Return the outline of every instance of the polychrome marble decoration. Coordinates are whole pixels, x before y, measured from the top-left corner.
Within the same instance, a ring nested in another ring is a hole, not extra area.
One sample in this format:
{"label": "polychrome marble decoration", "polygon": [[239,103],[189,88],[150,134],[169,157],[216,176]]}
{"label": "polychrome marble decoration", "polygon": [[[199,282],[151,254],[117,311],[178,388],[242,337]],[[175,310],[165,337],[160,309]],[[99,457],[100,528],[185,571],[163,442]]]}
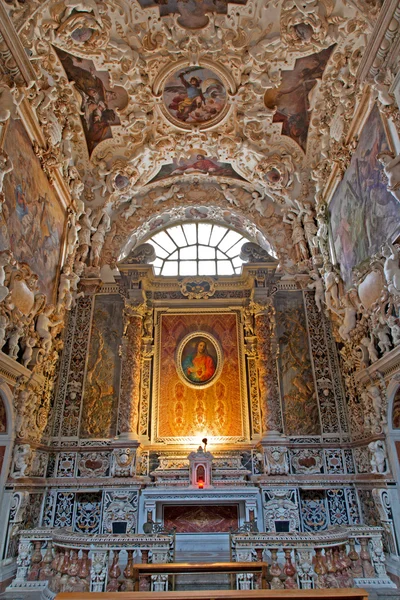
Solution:
{"label": "polychrome marble decoration", "polygon": [[392,239],[399,227],[400,217],[400,204],[387,189],[383,170],[377,159],[378,154],[389,149],[379,111],[374,107],[362,131],[357,148],[352,157],[351,162],[329,205],[331,229],[337,262],[340,267],[341,275],[347,287],[351,285],[352,269],[379,251],[385,242]]}
{"label": "polychrome marble decoration", "polygon": [[184,338],[178,348],[177,357],[177,366],[178,372],[186,383],[199,388],[211,384],[221,370],[221,353],[218,344],[214,338],[208,334],[200,333],[200,334],[195,333]]}
{"label": "polychrome marble decoration", "polygon": [[213,123],[221,114],[226,105],[226,89],[219,76],[211,70],[199,66],[182,68],[170,75],[165,82],[163,96],[164,103],[168,113],[174,122],[193,125],[201,125]]}
{"label": "polychrome marble decoration", "polygon": [[276,308],[277,334],[279,346],[279,354],[278,358],[285,430],[286,435],[317,435],[321,431],[319,418],[318,405],[314,385],[309,350],[307,329],[303,301],[301,293],[283,292],[277,296]]}
{"label": "polychrome marble decoration", "polygon": [[166,505],[164,508],[164,528],[169,529],[176,528],[176,533],[228,533],[231,529],[237,529],[238,525],[238,505],[214,505],[208,506],[188,505],[184,506]]}
{"label": "polychrome marble decoration", "polygon": [[237,316],[232,313],[198,314],[162,314],[160,320],[159,338],[156,346],[158,350],[158,367],[155,374],[156,402],[156,439],[168,443],[191,443],[201,435],[207,433],[208,438],[219,438],[223,441],[244,439],[244,406],[241,383],[242,378],[238,339]]}
{"label": "polychrome marble decoration", "polygon": [[118,350],[122,335],[122,298],[118,295],[98,295],[95,300],[92,328],[89,349],[89,355],[83,402],[81,427],[80,432],[81,437],[89,438],[100,437],[113,437],[116,433],[117,412],[121,361]]}
{"label": "polychrome marble decoration", "polygon": [[96,71],[93,62],[87,59],[79,59],[57,48],[57,53],[69,80],[74,82],[74,86],[81,97],[81,115],[87,143],[89,155],[99,143],[106,139],[112,138],[112,126],[121,124],[118,115],[118,110],[124,108],[128,102],[127,92],[120,86],[111,87],[108,72]]}
{"label": "polychrome marble decoration", "polygon": [[5,148],[15,168],[5,176],[4,189],[5,200],[0,217],[0,250],[11,249],[16,260],[27,263],[34,272],[39,275],[38,284],[41,292],[45,294],[51,303],[55,288],[65,221],[65,212],[59,202],[54,191],[42,169],[39,160],[35,155],[29,138],[20,120],[11,120],[6,138]]}

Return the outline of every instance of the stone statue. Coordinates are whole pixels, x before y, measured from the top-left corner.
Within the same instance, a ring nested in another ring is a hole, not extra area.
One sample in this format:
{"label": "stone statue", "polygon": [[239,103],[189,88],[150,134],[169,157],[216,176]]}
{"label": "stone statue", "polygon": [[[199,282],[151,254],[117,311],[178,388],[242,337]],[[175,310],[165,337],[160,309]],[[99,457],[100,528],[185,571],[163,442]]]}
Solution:
{"label": "stone statue", "polygon": [[386,151],[380,153],[377,157],[379,161],[383,166],[383,169],[388,181],[387,189],[400,203],[400,154],[396,156],[392,152]]}
{"label": "stone statue", "polygon": [[344,308],[340,309],[332,309],[337,315],[342,317],[343,321],[339,328],[339,333],[343,340],[350,341],[350,334],[356,326],[357,322],[357,310],[354,306],[348,294],[344,298]]}
{"label": "stone statue", "polygon": [[1,194],[3,192],[3,188],[5,175],[11,172],[13,168],[13,166],[12,162],[9,158],[7,153],[3,150],[0,150],[0,192]]}
{"label": "stone statue", "polygon": [[372,334],[371,337],[366,336],[361,339],[361,344],[366,348],[367,348],[369,359],[371,363],[372,364],[379,360],[379,357],[376,349],[375,346],[374,336]]}
{"label": "stone statue", "polygon": [[55,307],[50,304],[44,308],[42,312],[38,315],[36,323],[36,330],[41,340],[41,344],[46,354],[50,352],[53,340],[53,336],[51,330],[54,327],[63,323],[63,317],[54,320],[49,317],[54,313]]}
{"label": "stone statue", "polygon": [[14,463],[13,468],[12,477],[17,478],[26,477],[27,473],[26,472],[30,466],[32,461],[32,453],[31,448],[29,444],[24,444],[15,446],[14,455]]}
{"label": "stone statue", "polygon": [[111,225],[110,218],[107,212],[103,210],[103,214],[97,228],[93,234],[91,238],[90,261],[90,265],[93,267],[98,267],[100,260],[100,256],[105,240],[106,233],[111,229]]}
{"label": "stone statue", "polygon": [[372,402],[373,407],[378,421],[380,423],[386,424],[387,420],[386,416],[383,410],[383,401],[381,391],[377,386],[374,385],[369,388],[367,393]]}
{"label": "stone statue", "polygon": [[292,228],[292,239],[293,245],[295,249],[297,261],[302,262],[308,260],[309,256],[304,230],[301,218],[301,212],[294,209],[290,209],[283,218],[283,222],[290,224]]}
{"label": "stone statue", "polygon": [[179,193],[180,189],[180,185],[173,184],[169,189],[162,194],[158,196],[155,198],[154,203],[156,205],[169,200],[175,196],[180,199],[184,197],[184,194]]}
{"label": "stone statue", "polygon": [[393,345],[396,346],[400,344],[400,325],[398,324],[398,320],[395,316],[391,315],[387,318],[387,323],[390,329]]}
{"label": "stone statue", "polygon": [[332,310],[332,307],[339,307],[338,286],[340,280],[337,274],[333,271],[333,267],[329,262],[325,267],[324,279],[325,287],[325,302],[328,308]]}
{"label": "stone statue", "polygon": [[322,279],[317,271],[313,271],[309,273],[311,277],[314,281],[308,284],[308,288],[312,290],[313,288],[315,291],[315,301],[318,311],[321,312],[322,308],[322,304],[324,300],[325,294],[324,285]]}
{"label": "stone statue", "polygon": [[93,220],[91,208],[87,208],[85,214],[84,212],[79,221],[80,229],[78,235],[78,248],[76,253],[75,262],[80,262],[85,263],[88,256],[91,242],[91,233],[97,230],[92,226],[92,220]]}
{"label": "stone statue", "polygon": [[383,440],[378,440],[368,444],[368,447],[371,453],[371,457],[370,462],[372,469],[372,473],[376,473],[383,474],[387,472],[387,454],[385,444]]}
{"label": "stone statue", "polygon": [[305,234],[312,256],[315,256],[318,252],[318,243],[316,240],[318,229],[315,222],[315,212],[310,202],[299,203],[299,201],[295,201],[299,208],[299,216],[302,216],[304,230]]}
{"label": "stone statue", "polygon": [[385,258],[384,267],[384,273],[389,292],[395,295],[400,293],[400,278],[399,255],[399,250],[393,245],[387,242],[382,248],[382,253]]}
{"label": "stone statue", "polygon": [[21,322],[17,322],[14,326],[9,337],[8,342],[9,351],[8,353],[11,358],[17,359],[19,351],[19,339],[23,336],[24,330],[23,324]]}
{"label": "stone statue", "polygon": [[240,203],[237,198],[235,194],[237,190],[233,187],[223,183],[219,185],[221,186],[222,193],[231,206],[236,206],[236,207],[240,206]]}
{"label": "stone statue", "polygon": [[71,213],[69,219],[67,237],[67,255],[72,255],[77,247],[79,239],[78,234],[82,226],[77,222],[77,217],[75,213]]}
{"label": "stone statue", "polygon": [[374,328],[374,333],[378,339],[378,344],[379,348],[383,355],[391,350],[391,342],[388,334],[389,330],[387,326],[380,326],[375,329]]}
{"label": "stone statue", "polygon": [[9,319],[4,315],[6,314],[0,314],[0,349],[1,351],[6,341],[6,331],[9,323]]}
{"label": "stone statue", "polygon": [[72,305],[71,282],[70,276],[71,274],[71,269],[67,264],[60,276],[60,280],[59,284],[58,293],[57,310],[60,311],[63,305],[66,310],[70,310]]}
{"label": "stone statue", "polygon": [[3,250],[5,251],[0,252],[0,303],[7,297],[9,293],[9,288],[3,284],[5,284],[5,277],[6,275],[4,267],[11,264],[15,264],[12,253],[8,250]]}
{"label": "stone statue", "polygon": [[25,339],[25,348],[22,357],[22,362],[24,367],[28,367],[29,364],[32,358],[33,352],[33,348],[35,347],[36,343],[36,338],[30,335],[28,335]]}

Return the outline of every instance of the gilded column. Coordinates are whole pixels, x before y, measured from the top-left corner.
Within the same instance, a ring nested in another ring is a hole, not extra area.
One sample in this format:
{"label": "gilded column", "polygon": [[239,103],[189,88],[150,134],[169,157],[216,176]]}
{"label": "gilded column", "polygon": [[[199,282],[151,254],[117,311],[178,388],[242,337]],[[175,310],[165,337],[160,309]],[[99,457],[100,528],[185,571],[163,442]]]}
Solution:
{"label": "gilded column", "polygon": [[118,423],[119,438],[138,440],[138,434],[139,406],[140,394],[140,385],[142,357],[141,353],[142,339],[143,317],[146,308],[145,303],[134,303],[126,299],[124,311],[124,331],[121,348],[122,358],[121,380]]}
{"label": "gilded column", "polygon": [[273,304],[273,298],[270,296],[265,296],[257,301],[252,301],[250,306],[255,316],[255,331],[257,338],[258,361],[257,361],[260,397],[262,428],[262,438],[281,435],[282,431],[282,419],[280,398],[276,359],[277,351],[275,329],[276,325],[275,320],[275,310]]}

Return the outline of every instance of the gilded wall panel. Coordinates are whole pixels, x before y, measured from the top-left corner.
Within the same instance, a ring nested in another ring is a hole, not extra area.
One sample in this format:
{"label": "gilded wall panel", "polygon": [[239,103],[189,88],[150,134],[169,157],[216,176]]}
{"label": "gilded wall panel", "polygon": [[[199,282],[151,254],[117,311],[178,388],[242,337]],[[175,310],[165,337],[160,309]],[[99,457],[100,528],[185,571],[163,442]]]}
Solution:
{"label": "gilded wall panel", "polygon": [[118,295],[97,295],[95,300],[87,370],[84,392],[80,436],[86,438],[112,437],[116,435],[116,430],[121,362],[118,350],[121,340],[123,329],[122,315],[123,303],[122,298]]}
{"label": "gilded wall panel", "polygon": [[[209,313],[205,314],[162,314],[160,320],[158,349],[158,367],[155,374],[157,403],[155,408],[157,423],[156,441],[183,442],[191,443],[200,441],[202,433],[215,438],[224,438],[225,441],[243,439],[247,434],[248,427],[244,423],[246,419],[243,401],[243,379],[242,364],[239,348],[237,315],[232,313]],[[203,361],[205,365],[204,371],[199,370],[200,363],[196,363],[197,350],[204,333],[205,349],[207,356]],[[183,353],[178,352],[183,343]]]}
{"label": "gilded wall panel", "polygon": [[278,293],[276,300],[277,335],[279,347],[278,363],[281,393],[283,401],[285,431],[286,435],[320,435],[320,423],[317,399],[313,379],[304,306],[301,292]]}
{"label": "gilded wall panel", "polygon": [[35,155],[29,138],[20,120],[11,120],[5,140],[5,149],[13,165],[13,170],[5,175],[4,188],[5,201],[0,216],[0,250],[11,249],[17,261],[27,263],[39,277],[38,284],[41,292],[46,294],[49,301],[53,301],[65,221],[65,212],[58,200],[52,187],[42,169],[38,159]]}

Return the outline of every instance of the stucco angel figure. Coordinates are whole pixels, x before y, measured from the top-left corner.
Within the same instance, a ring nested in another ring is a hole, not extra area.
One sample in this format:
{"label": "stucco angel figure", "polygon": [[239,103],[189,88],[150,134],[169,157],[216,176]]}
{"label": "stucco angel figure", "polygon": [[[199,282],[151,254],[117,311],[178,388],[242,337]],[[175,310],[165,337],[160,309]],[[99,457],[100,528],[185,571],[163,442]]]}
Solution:
{"label": "stucco angel figure", "polygon": [[387,323],[390,329],[393,343],[396,346],[400,344],[400,326],[398,322],[398,320],[394,315],[390,315],[387,320]]}
{"label": "stucco angel figure", "polygon": [[371,335],[371,337],[366,336],[361,339],[361,344],[367,349],[370,362],[372,364],[378,361],[379,359],[378,353],[375,346],[375,340],[373,335]]}
{"label": "stucco angel figure", "polygon": [[302,262],[308,260],[309,256],[305,234],[301,218],[301,212],[294,209],[290,209],[283,218],[283,222],[290,224],[292,228],[292,240],[296,255],[297,261]]}
{"label": "stucco angel figure", "polygon": [[240,206],[240,203],[236,196],[236,192],[237,192],[236,188],[232,187],[227,184],[222,183],[220,185],[222,192],[222,193],[231,206],[236,206],[236,207]]}
{"label": "stucco angel figure", "polygon": [[111,224],[110,217],[107,212],[103,211],[103,214],[95,232],[91,238],[90,263],[94,268],[99,266],[101,250],[102,250],[105,240],[106,233],[111,229]]}
{"label": "stucco angel figure", "polygon": [[158,196],[154,200],[154,204],[157,205],[161,203],[169,200],[175,196],[180,199],[184,197],[184,194],[179,193],[180,189],[180,185],[173,184],[170,188],[163,193]]}
{"label": "stucco angel figure", "polygon": [[311,271],[310,275],[314,282],[309,283],[307,287],[312,290],[313,288],[315,291],[315,301],[318,311],[321,312],[322,308],[322,304],[324,300],[325,294],[324,284],[322,279],[317,271]]}
{"label": "stucco angel figure", "polygon": [[79,221],[80,229],[78,235],[78,247],[75,260],[77,262],[81,262],[85,263],[88,256],[91,240],[91,236],[92,232],[96,231],[96,228],[92,227],[92,220],[93,220],[91,208],[87,208],[85,213],[81,217]]}
{"label": "stucco angel figure", "polygon": [[387,472],[387,454],[385,444],[383,440],[377,440],[367,445],[371,453],[371,457],[370,462],[372,469],[371,473],[376,473],[383,474]]}
{"label": "stucco angel figure", "polygon": [[5,279],[6,275],[5,270],[5,266],[15,264],[15,261],[12,254],[10,250],[7,250],[0,252],[0,303],[6,298],[9,293],[9,288],[3,284],[5,284]]}
{"label": "stucco angel figure", "polygon": [[101,22],[100,9],[101,3],[99,3],[95,0],[64,0],[64,3],[66,10],[64,14],[64,19],[68,18],[72,13],[73,11],[89,13],[93,13],[93,15],[98,22]]}
{"label": "stucco angel figure", "polygon": [[380,153],[377,157],[379,162],[383,165],[383,169],[388,181],[387,189],[400,203],[400,154],[395,157],[394,152],[386,151]]}
{"label": "stucco angel figure", "polygon": [[398,248],[388,242],[382,249],[382,253],[385,258],[384,267],[384,273],[389,292],[395,295],[400,294],[400,265],[399,267],[400,252]]}
{"label": "stucco angel figure", "polygon": [[338,285],[340,281],[338,275],[334,272],[332,264],[328,263],[325,267],[324,279],[325,287],[325,302],[328,308],[332,310],[332,307],[339,307],[339,300],[338,293],[339,295]]}
{"label": "stucco angel figure", "polygon": [[[3,187],[5,175],[11,172],[13,168],[13,166],[12,162],[8,156],[8,155],[4,150],[0,150],[0,193],[4,192],[3,191]],[[0,206],[0,211],[1,209],[1,204]]]}
{"label": "stucco angel figure", "polygon": [[44,308],[42,312],[38,315],[36,323],[36,331],[41,339],[41,343],[42,347],[46,353],[49,353],[51,349],[53,339],[53,335],[51,331],[52,328],[63,323],[63,318],[61,317],[53,319],[50,317],[53,315],[55,308],[53,305],[49,304]]}

